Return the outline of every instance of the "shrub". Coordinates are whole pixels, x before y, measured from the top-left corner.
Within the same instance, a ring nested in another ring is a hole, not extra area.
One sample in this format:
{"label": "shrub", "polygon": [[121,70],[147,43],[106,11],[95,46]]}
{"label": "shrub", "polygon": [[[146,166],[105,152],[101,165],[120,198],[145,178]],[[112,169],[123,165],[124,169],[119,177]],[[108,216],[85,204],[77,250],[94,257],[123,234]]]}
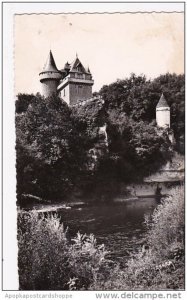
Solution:
{"label": "shrub", "polygon": [[19,274],[20,290],[55,290],[78,289],[86,289],[92,283],[100,278],[107,275],[111,262],[105,259],[106,251],[104,245],[97,245],[96,241],[93,235],[83,235],[78,232],[74,239],[70,240],[67,236],[67,230],[64,230],[64,227],[59,218],[55,215],[49,215],[39,214],[35,212],[29,213],[23,212],[18,215],[18,233],[19,255],[18,263],[19,267]]}
{"label": "shrub", "polygon": [[131,256],[127,262],[127,267],[123,270],[114,269],[108,278],[104,283],[99,282],[95,283],[95,289],[124,290],[147,290],[180,289],[184,289],[184,187],[183,186],[171,190],[170,194],[155,210],[152,216],[146,223],[148,230],[146,237],[146,244],[141,247],[137,253],[132,253]]}
{"label": "shrub", "polygon": [[184,247],[184,187],[177,187],[171,190],[170,194],[154,212],[151,218],[148,222],[147,225],[149,229],[148,240],[148,244],[155,253],[157,253],[157,256],[161,255],[167,258],[169,254],[170,256],[171,249],[177,247]]}
{"label": "shrub", "polygon": [[87,289],[92,290],[143,290],[184,289],[184,187],[179,187],[172,190],[170,194],[155,210],[151,218],[146,221],[148,231],[146,235],[146,244],[141,247],[137,253],[133,253],[127,262],[126,267],[122,269],[119,265],[107,259],[104,245],[97,245],[96,240],[92,234],[86,235],[78,233],[74,239],[68,239],[68,230],[64,230],[63,224],[57,216],[34,213],[19,213],[18,220],[19,264],[19,271],[20,289],[25,290],[64,290],[68,289],[75,290]]}

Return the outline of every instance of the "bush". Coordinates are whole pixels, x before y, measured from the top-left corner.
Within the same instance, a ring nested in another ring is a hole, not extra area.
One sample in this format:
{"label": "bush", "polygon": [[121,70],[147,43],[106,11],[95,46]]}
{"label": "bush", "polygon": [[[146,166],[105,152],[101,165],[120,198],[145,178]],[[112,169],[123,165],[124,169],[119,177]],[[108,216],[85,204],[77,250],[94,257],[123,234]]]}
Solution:
{"label": "bush", "polygon": [[132,253],[127,263],[126,269],[122,270],[115,268],[105,282],[97,282],[94,287],[95,289],[112,290],[147,290],[184,289],[184,187],[180,187],[171,190],[170,196],[161,203],[154,212],[152,216],[146,223],[148,230],[146,237],[146,245],[139,249],[138,253]]}
{"label": "bush", "polygon": [[19,278],[21,290],[79,290],[83,289],[96,290],[145,290],[184,289],[184,187],[179,187],[172,190],[169,196],[158,206],[149,220],[146,220],[146,225],[148,229],[146,236],[146,244],[141,247],[137,253],[132,253],[124,269],[106,258],[107,251],[105,249],[104,245],[97,245],[96,241],[93,235],[85,235],[78,233],[74,239],[68,239],[68,230],[64,230],[63,224],[57,216],[23,212],[19,214],[18,219],[19,265]]}
{"label": "bush", "polygon": [[52,290],[87,289],[90,284],[103,278],[103,276],[107,276],[111,262],[105,259],[106,251],[104,245],[97,245],[96,241],[93,235],[84,235],[77,233],[76,237],[71,240],[67,238],[68,234],[60,220],[57,216],[34,213],[21,212],[18,217],[18,233],[19,255],[18,261],[19,269],[19,281],[21,290]]}
{"label": "bush", "polygon": [[148,240],[148,244],[151,249],[159,256],[159,254],[167,258],[170,254],[172,248],[179,247],[184,247],[184,191],[184,187],[177,187],[171,190],[170,194],[158,207],[154,212],[150,220],[148,220],[147,225],[149,229]]}

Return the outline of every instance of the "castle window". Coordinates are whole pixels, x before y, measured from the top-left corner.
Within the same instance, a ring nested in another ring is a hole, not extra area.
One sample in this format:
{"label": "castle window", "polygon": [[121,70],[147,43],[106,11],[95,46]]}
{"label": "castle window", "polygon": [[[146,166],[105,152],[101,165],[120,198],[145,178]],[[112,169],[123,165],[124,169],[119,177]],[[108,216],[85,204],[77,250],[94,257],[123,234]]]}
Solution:
{"label": "castle window", "polygon": [[62,91],[64,91],[64,95],[62,96],[65,96],[65,89]]}
{"label": "castle window", "polygon": [[81,66],[78,66],[77,69],[78,72],[81,72]]}
{"label": "castle window", "polygon": [[78,92],[80,93],[82,89],[82,85],[79,85],[78,88]]}
{"label": "castle window", "polygon": [[76,74],[76,77],[80,79],[84,78],[83,77],[83,74]]}

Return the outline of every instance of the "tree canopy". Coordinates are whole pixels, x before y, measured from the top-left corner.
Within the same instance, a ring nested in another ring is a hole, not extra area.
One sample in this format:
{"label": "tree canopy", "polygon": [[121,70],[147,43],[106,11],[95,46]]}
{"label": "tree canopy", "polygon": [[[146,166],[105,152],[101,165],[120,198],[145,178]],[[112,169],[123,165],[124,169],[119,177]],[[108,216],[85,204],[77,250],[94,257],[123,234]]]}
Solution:
{"label": "tree canopy", "polygon": [[133,182],[137,180],[141,180],[147,175],[154,172],[172,156],[172,148],[166,130],[159,130],[156,125],[155,118],[155,108],[163,91],[171,110],[171,124],[176,140],[176,151],[184,152],[184,75],[168,74],[160,76],[153,80],[147,80],[145,76],[137,76],[133,74],[128,78],[117,81],[107,86],[103,86],[96,96],[94,101],[90,101],[83,105],[78,105],[71,108],[59,97],[53,96],[45,99],[38,94],[34,95],[19,94],[16,103],[16,130],[17,170],[17,187],[18,199],[24,194],[32,194],[46,199],[61,200],[68,196],[77,188],[87,194],[92,193],[99,197],[103,194],[111,196],[121,182]]}
{"label": "tree canopy", "polygon": [[[31,99],[26,111],[16,115],[17,157],[17,167],[18,193],[32,193],[45,198],[51,198],[56,199],[65,195],[72,186],[79,176],[80,171],[84,168],[85,161],[83,136],[77,132],[74,122],[71,118],[71,112],[67,104],[57,97],[53,97],[45,99],[40,96],[33,96]],[[20,101],[24,98],[23,94]],[[29,97],[26,94],[26,99]]]}
{"label": "tree canopy", "polygon": [[162,93],[164,93],[171,111],[171,128],[173,129],[176,141],[176,150],[180,152],[184,153],[184,130],[185,126],[184,122],[185,116],[185,79],[184,75],[168,74],[161,75],[153,80],[147,80],[145,76],[137,76],[132,73],[130,77],[123,80],[119,80],[107,86],[103,86],[99,92],[99,95],[102,96],[105,101],[106,109],[110,119],[122,113],[130,117],[136,121],[141,121],[152,122],[156,117],[156,106]]}

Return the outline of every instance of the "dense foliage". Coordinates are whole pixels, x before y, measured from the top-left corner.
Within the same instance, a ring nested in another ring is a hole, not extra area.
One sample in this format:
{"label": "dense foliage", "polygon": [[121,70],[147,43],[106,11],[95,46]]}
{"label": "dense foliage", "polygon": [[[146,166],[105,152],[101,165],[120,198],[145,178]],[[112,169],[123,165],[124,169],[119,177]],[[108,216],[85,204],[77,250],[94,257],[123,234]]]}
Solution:
{"label": "dense foliage", "polygon": [[113,263],[105,259],[104,259],[107,252],[103,244],[98,246],[93,235],[84,235],[79,233],[71,240],[67,238],[67,230],[65,230],[61,221],[57,216],[40,214],[36,212],[29,213],[21,212],[18,216],[18,235],[19,257],[18,259],[20,290],[61,290],[88,289],[89,285],[97,280],[106,278],[112,264]]}
{"label": "dense foliage", "polygon": [[[78,181],[80,172],[85,168],[85,152],[86,146],[84,141],[85,136],[78,132],[75,125],[70,116],[71,112],[67,104],[56,97],[49,98],[44,100],[41,96],[33,96],[31,99],[26,111],[16,115],[16,134],[17,140],[16,144],[17,156],[17,190],[18,196],[25,193],[51,199],[58,199],[63,196],[70,190],[76,181]],[[18,102],[24,98],[28,99],[27,95],[20,95]]]}
{"label": "dense foliage", "polygon": [[[19,94],[16,103],[17,198],[19,204],[25,206],[29,198],[41,200],[62,201],[66,198],[73,199],[78,195],[82,198],[109,201],[118,192],[121,183],[140,181],[149,174],[153,173],[172,157],[172,146],[166,130],[158,129],[155,122],[155,107],[163,91],[171,110],[171,124],[176,140],[175,151],[184,152],[184,76],[172,74],[163,75],[151,81],[142,76],[135,76],[133,73],[129,79],[120,80],[108,86],[103,87],[94,101],[71,108],[61,99],[55,96],[45,99],[39,95],[31,95]],[[160,204],[150,219],[146,219],[147,232],[146,243],[137,253],[132,253],[126,265],[125,269],[107,259],[107,251],[103,245],[98,245],[93,235],[88,236],[79,234],[73,239],[70,238],[61,221],[57,216],[31,212],[22,212],[18,213],[19,272],[20,290],[63,290],[68,289],[72,290],[89,289],[95,290],[170,289],[184,289],[184,187],[171,191],[171,195]]]}
{"label": "dense foliage", "polygon": [[120,80],[107,86],[103,86],[98,94],[105,100],[106,109],[111,120],[116,119],[117,115],[122,113],[133,118],[134,121],[142,121],[152,122],[155,118],[155,109],[160,97],[163,92],[171,109],[171,127],[174,131],[177,151],[184,152],[184,135],[185,93],[185,79],[184,75],[168,74],[161,75],[153,80],[147,80],[145,76],[137,76],[133,73],[128,79]]}
{"label": "dense foliage", "polygon": [[129,258],[126,263],[126,267],[121,267],[117,264],[107,259],[107,251],[103,245],[98,245],[93,235],[83,235],[78,233],[74,239],[69,239],[61,221],[57,216],[47,215],[35,212],[29,213],[23,212],[18,214],[19,272],[20,290],[79,290],[83,289],[96,290],[147,290],[184,289],[184,186],[170,191],[171,195],[160,204],[153,213],[152,217],[146,220],[147,231],[146,242],[136,253],[131,253]]}
{"label": "dense foliage", "polygon": [[[121,182],[131,182],[142,180],[144,176],[148,175],[156,170],[171,157],[171,144],[168,138],[167,131],[157,129],[154,121],[150,123],[147,121],[140,120],[136,121],[129,115],[120,110],[116,107],[108,109],[106,100],[103,104],[101,99],[98,98],[94,101],[83,106],[78,106],[73,109],[73,114],[77,119],[86,124],[86,129],[95,149],[100,150],[100,154],[95,165],[94,171],[91,177],[89,177],[88,188],[89,192],[93,192],[96,199],[102,195],[102,198],[109,201],[118,190]],[[104,142],[105,138],[104,133],[99,134],[99,128],[101,128],[106,125],[107,142]]]}
{"label": "dense foliage", "polygon": [[90,198],[92,194],[97,199],[110,199],[117,190],[121,182],[141,181],[143,177],[157,170],[164,163],[171,158],[172,148],[166,130],[160,130],[156,127],[155,118],[155,109],[162,91],[171,107],[171,122],[176,141],[176,150],[183,152],[184,144],[184,75],[169,74],[163,75],[151,81],[142,76],[136,76],[132,74],[130,78],[121,80],[102,88],[94,101],[71,108],[61,99],[55,96],[45,99],[38,94],[36,96],[32,95],[19,94],[16,102],[17,172],[17,185],[18,201],[25,195],[35,195],[44,199],[61,200],[77,191]]}

